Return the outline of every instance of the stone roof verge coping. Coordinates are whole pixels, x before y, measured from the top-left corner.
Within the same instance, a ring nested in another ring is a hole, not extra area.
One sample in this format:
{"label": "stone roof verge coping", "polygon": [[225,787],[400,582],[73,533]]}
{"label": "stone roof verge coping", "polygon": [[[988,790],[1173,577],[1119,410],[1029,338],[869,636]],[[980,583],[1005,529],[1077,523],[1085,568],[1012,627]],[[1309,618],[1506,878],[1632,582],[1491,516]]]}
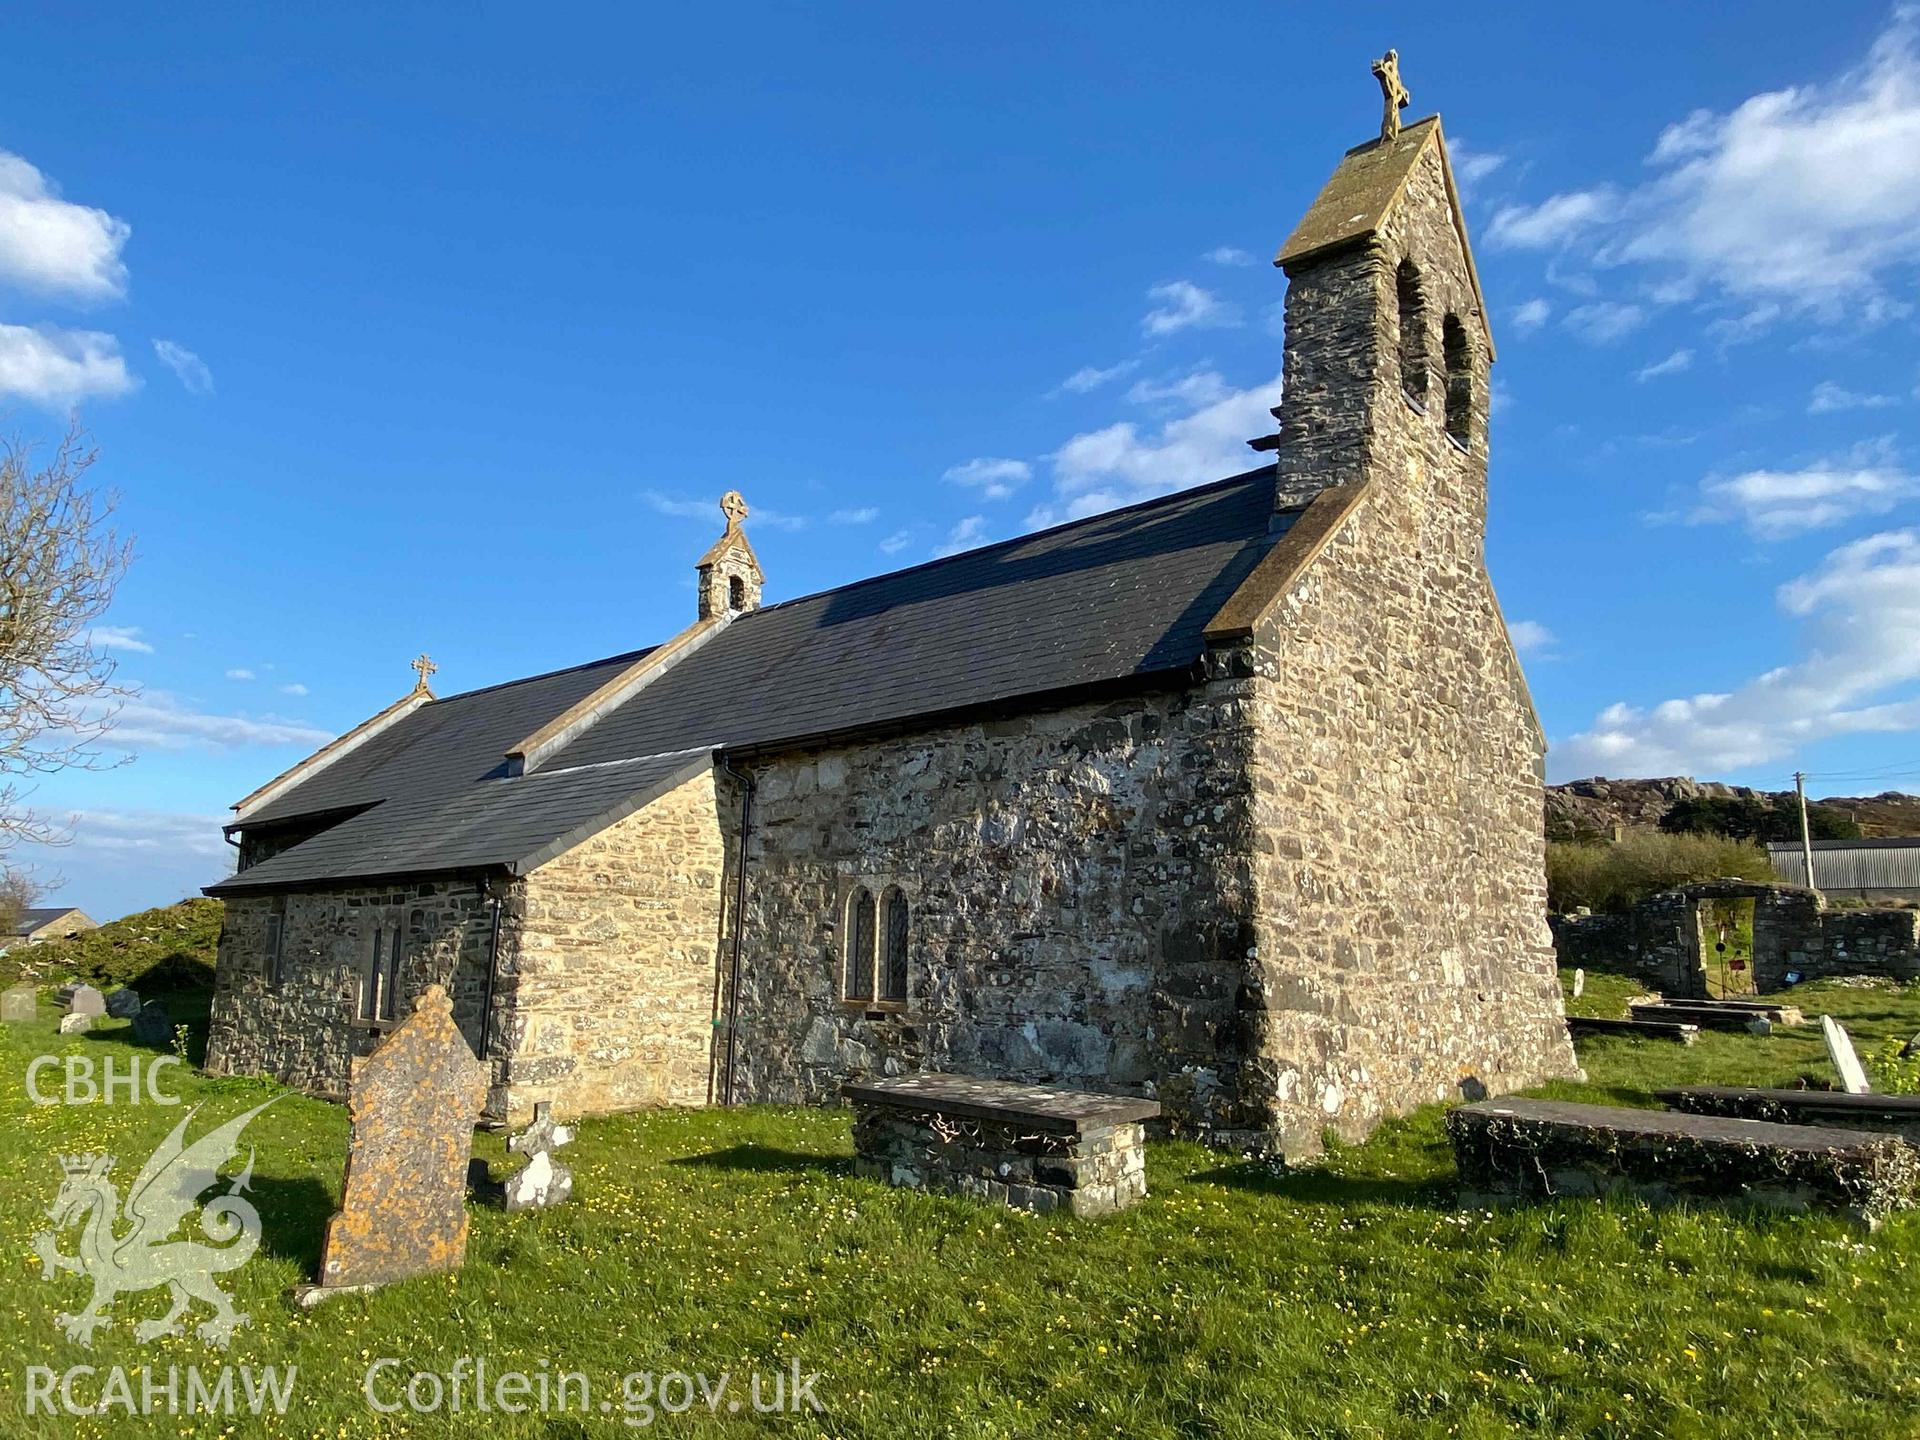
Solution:
{"label": "stone roof verge coping", "polygon": [[506,752],[510,775],[536,770],[542,759],[560,749],[646,685],[698,649],[729,622],[724,619],[711,618],[697,621],[668,641],[646,652],[612,679],[552,719]]}
{"label": "stone roof verge coping", "polygon": [[1250,637],[1328,544],[1345,521],[1367,498],[1373,482],[1365,480],[1328,487],[1315,496],[1208,623],[1203,637],[1209,645],[1233,643]]}
{"label": "stone roof verge coping", "polygon": [[231,806],[239,819],[244,819],[248,809],[262,805],[313,774],[437,698],[428,690],[419,687],[391,705],[327,744]]}

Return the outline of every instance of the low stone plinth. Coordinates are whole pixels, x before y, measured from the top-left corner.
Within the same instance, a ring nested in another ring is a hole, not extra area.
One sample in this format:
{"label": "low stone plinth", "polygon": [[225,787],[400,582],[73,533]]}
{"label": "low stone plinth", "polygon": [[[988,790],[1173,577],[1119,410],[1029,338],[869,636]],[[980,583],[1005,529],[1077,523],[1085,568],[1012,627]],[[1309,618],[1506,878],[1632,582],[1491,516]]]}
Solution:
{"label": "low stone plinth", "polygon": [[1657,1097],[1672,1110],[1694,1114],[1725,1116],[1783,1124],[1819,1126],[1897,1134],[1911,1142],[1920,1143],[1920,1096],[1857,1094],[1838,1091],[1728,1087],[1684,1087],[1656,1092]]}
{"label": "low stone plinth", "polygon": [[1805,1016],[1799,1008],[1792,1005],[1767,1001],[1707,998],[1688,998],[1684,999],[1664,999],[1658,1003],[1676,1006],[1724,1012],[1744,1012],[1749,1019],[1755,1016],[1766,1018],[1773,1024],[1785,1026],[1797,1026],[1805,1023]]}
{"label": "low stone plinth", "polygon": [[1697,1040],[1700,1028],[1697,1024],[1669,1021],[1646,1021],[1577,1016],[1567,1016],[1566,1021],[1570,1033],[1574,1035],[1591,1034],[1623,1035],[1666,1040],[1691,1045]]}
{"label": "low stone plinth", "polygon": [[1733,1005],[1711,1002],[1663,1001],[1630,1004],[1629,1013],[1634,1020],[1691,1024],[1725,1030],[1747,1030],[1756,1019],[1765,1019],[1772,1025],[1799,1025],[1805,1019],[1795,1007]]}
{"label": "low stone plinth", "polygon": [[1144,1121],[1157,1117],[1161,1107],[1154,1101],[939,1073],[926,1073],[890,1080],[846,1084],[841,1091],[855,1109],[855,1173],[895,1185],[962,1194],[1034,1212],[1065,1210],[1077,1216],[1105,1215],[1127,1207],[1146,1195]]}
{"label": "low stone plinth", "polygon": [[1621,1193],[1653,1201],[1685,1200],[1752,1205],[1785,1210],[1833,1209],[1872,1228],[1889,1211],[1911,1205],[1920,1194],[1920,1157],[1898,1137],[1858,1131],[1541,1100],[1514,1099],[1481,1102],[1457,1108],[1447,1118],[1465,1205]]}

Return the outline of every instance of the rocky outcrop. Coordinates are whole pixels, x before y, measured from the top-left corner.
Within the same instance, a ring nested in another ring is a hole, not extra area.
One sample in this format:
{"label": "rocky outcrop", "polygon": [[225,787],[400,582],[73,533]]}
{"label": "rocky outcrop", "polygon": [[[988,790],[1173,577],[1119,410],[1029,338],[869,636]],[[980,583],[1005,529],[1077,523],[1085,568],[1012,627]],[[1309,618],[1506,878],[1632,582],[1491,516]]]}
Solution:
{"label": "rocky outcrop", "polygon": [[[1791,798],[1792,791],[1767,791],[1681,776],[1649,779],[1613,779],[1594,777],[1548,787],[1546,794],[1546,828],[1548,840],[1590,841],[1611,839],[1616,829],[1657,828],[1668,810],[1679,800],[1708,797],[1754,800],[1772,804]],[[1920,835],[1920,797],[1892,791],[1869,797],[1826,797],[1810,801],[1810,809],[1829,811],[1856,822],[1866,838]]]}

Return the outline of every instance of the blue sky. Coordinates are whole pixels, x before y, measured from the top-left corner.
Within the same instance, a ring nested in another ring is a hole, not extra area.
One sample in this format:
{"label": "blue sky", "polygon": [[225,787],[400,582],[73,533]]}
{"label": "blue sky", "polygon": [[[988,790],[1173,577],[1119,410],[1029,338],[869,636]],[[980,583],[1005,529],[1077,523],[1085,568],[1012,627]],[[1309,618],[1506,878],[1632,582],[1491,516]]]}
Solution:
{"label": "blue sky", "polygon": [[141,694],[121,716],[123,768],[48,778],[35,802],[73,822],[72,844],[31,858],[99,917],[178,897],[225,868],[218,828],[232,800],[407,689],[411,656],[431,650],[443,694],[662,640],[692,617],[691,563],[718,530],[717,496],[741,488],[774,600],[1244,468],[1279,391],[1277,247],[1341,155],[1378,125],[1369,58],[1396,44],[1416,114],[1444,113],[1498,338],[1489,558],[1551,738],[1553,775],[1691,773],[1777,787],[1803,767],[1823,794],[1920,784],[1920,344],[1920,15],[1876,5],[1517,7],[1363,20],[1279,6],[676,7],[213,7],[188,15],[132,6],[26,5],[9,12],[9,84],[0,105],[0,406],[19,435],[51,438],[72,406],[92,431],[139,556],[103,633]]}

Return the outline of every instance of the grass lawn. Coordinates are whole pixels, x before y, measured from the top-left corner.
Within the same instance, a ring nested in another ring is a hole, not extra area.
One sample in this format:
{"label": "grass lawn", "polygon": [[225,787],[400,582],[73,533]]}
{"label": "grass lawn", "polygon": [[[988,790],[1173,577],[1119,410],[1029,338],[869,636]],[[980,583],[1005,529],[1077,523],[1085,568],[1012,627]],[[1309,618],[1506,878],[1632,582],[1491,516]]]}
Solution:
{"label": "grass lawn", "polygon": [[[977,1204],[892,1190],[851,1177],[848,1118],[831,1110],[658,1112],[587,1122],[568,1154],[578,1174],[574,1204],[535,1216],[475,1207],[465,1270],[298,1312],[285,1297],[315,1271],[322,1226],[338,1195],[347,1120],[340,1108],[290,1095],[253,1122],[254,1194],[267,1221],[260,1255],[225,1280],[252,1321],[223,1356],[192,1336],[138,1344],[130,1323],[165,1309],[161,1291],[120,1298],[91,1351],[62,1339],[52,1317],[86,1298],[79,1276],[44,1281],[30,1245],[60,1180],[57,1153],[110,1149],[121,1187],[184,1111],[148,1105],[32,1106],[23,1093],[25,1063],[40,1053],[133,1057],[121,1025],[62,1039],[46,1006],[39,1022],[0,1031],[0,1325],[11,1338],[0,1378],[0,1432],[9,1435],[620,1435],[627,1372],[733,1372],[728,1397],[743,1397],[748,1372],[817,1371],[822,1414],[774,1416],[657,1412],[650,1428],[672,1434],[794,1433],[857,1436],[1884,1436],[1920,1434],[1920,1215],[1898,1217],[1870,1238],[1839,1221],[1576,1201],[1488,1214],[1455,1210],[1440,1108],[1425,1109],[1313,1169],[1287,1174],[1184,1143],[1151,1147],[1149,1200],[1113,1220],[1024,1219]],[[26,1367],[220,1365],[298,1367],[285,1416],[27,1416]],[[1695,1047],[1611,1038],[1582,1043],[1589,1084],[1552,1087],[1562,1097],[1647,1103],[1651,1087],[1682,1081],[1782,1083],[1827,1070],[1816,1026],[1767,1038],[1708,1034]],[[484,1356],[491,1371],[583,1371],[593,1386],[590,1414],[377,1414],[362,1395],[374,1359],[445,1374],[461,1356]],[[1812,985],[1797,1003],[1847,1022],[1867,1060],[1920,1028],[1920,990]],[[193,1133],[276,1092],[260,1082],[203,1079],[183,1072],[173,1089],[202,1110]],[[1632,983],[1593,974],[1578,1009],[1616,1014]],[[482,1136],[477,1151],[505,1169],[500,1141]]]}

